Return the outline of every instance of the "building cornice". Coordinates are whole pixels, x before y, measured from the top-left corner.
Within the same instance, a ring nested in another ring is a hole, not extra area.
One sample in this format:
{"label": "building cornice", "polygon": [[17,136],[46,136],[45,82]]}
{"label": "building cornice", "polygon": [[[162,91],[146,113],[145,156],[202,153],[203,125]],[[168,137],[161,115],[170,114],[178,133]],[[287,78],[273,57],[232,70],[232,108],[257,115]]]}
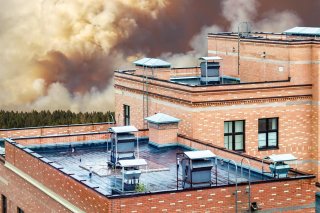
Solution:
{"label": "building cornice", "polygon": [[[309,94],[300,95],[284,96],[272,96],[260,98],[253,98],[235,99],[225,100],[203,101],[196,101],[196,102],[181,98],[179,98],[163,95],[151,92],[148,92],[149,97],[151,97],[169,101],[175,103],[186,105],[193,107],[214,106],[230,105],[245,104],[261,103],[272,102],[285,102],[289,101],[306,100],[311,100],[313,95]],[[115,88],[120,90],[132,92],[138,94],[143,94],[144,92],[143,90],[135,89],[128,87],[116,84]]]}
{"label": "building cornice", "polygon": [[[150,85],[162,87],[168,89],[173,89],[173,90],[195,94],[199,93],[203,94],[204,93],[209,93],[230,92],[245,91],[262,90],[287,89],[289,88],[294,89],[304,87],[312,87],[312,84],[305,84],[293,85],[295,84],[290,85],[286,84],[287,85],[264,86],[266,87],[258,86],[262,84],[279,83],[286,83],[291,82],[287,80],[270,82],[257,82],[237,84],[231,84],[233,85],[228,84],[216,86],[215,85],[207,86],[196,86],[198,87],[177,84],[172,82],[160,79],[151,78],[151,80],[149,77],[148,84],[149,85]],[[134,82],[141,83],[141,84],[145,83],[142,76],[131,75],[123,73],[116,73],[119,74],[125,74],[121,76],[114,76],[117,78],[123,79]],[[236,88],[220,89],[215,89],[218,87],[222,87],[225,86],[233,86]],[[253,85],[258,85],[255,87],[243,87],[246,86],[251,86]],[[168,85],[162,85],[159,83],[164,83]],[[214,87],[216,88],[214,89],[210,89]],[[185,87],[186,88],[181,88],[181,87]],[[134,79],[136,78],[140,78],[138,79]],[[124,76],[127,75],[129,76]]]}

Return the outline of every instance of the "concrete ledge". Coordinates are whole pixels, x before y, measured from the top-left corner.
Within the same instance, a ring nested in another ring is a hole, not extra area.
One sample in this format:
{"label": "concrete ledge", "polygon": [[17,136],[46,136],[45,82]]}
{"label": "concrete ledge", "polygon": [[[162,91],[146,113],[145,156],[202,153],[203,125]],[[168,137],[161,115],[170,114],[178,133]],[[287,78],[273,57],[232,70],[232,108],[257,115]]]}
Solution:
{"label": "concrete ledge", "polygon": [[163,144],[160,144],[155,142],[149,141],[148,144],[155,147],[160,149],[163,148],[177,147],[181,147],[192,151],[192,150],[196,150],[198,149],[192,148],[191,147],[175,142]]}

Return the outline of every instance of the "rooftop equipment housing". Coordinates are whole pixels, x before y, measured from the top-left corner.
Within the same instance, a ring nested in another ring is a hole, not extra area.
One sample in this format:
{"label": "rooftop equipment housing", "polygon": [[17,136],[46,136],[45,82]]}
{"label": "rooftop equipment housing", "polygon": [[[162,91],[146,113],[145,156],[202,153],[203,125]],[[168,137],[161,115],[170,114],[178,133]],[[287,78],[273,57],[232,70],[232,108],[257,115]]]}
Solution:
{"label": "rooftop equipment housing", "polygon": [[109,128],[109,132],[111,133],[111,154],[110,161],[109,163],[113,166],[117,166],[118,161],[121,160],[134,159],[136,158],[135,153],[135,143],[137,140],[137,152],[139,152],[139,148],[138,139],[133,133],[139,131],[133,126],[124,126],[120,127],[113,127]]}
{"label": "rooftop equipment housing", "polygon": [[[136,192],[137,187],[140,183],[140,177],[142,172],[139,168],[143,166],[147,167],[147,163],[145,159],[134,159],[130,160],[119,160],[117,164],[120,168],[121,166],[121,176],[122,174],[120,181],[116,179],[115,180],[115,185],[114,192],[118,193],[131,192]],[[119,184],[116,183],[121,183]]]}
{"label": "rooftop equipment housing", "polygon": [[179,170],[179,165],[181,165],[182,179],[182,188],[191,188],[198,187],[211,186],[211,178],[212,174],[211,170],[214,165],[214,159],[216,156],[209,150],[204,150],[202,151],[188,151],[177,155],[177,165]]}
{"label": "rooftop equipment housing", "polygon": [[137,66],[147,67],[152,68],[170,68],[171,66],[171,64],[170,63],[160,59],[154,58],[143,58],[141,59],[140,59],[134,62],[133,63]]}
{"label": "rooftop equipment housing", "polygon": [[220,65],[219,61],[223,60],[221,59],[223,58],[216,56],[212,56],[214,57],[203,57],[199,58],[201,61],[200,65],[201,71],[201,77],[200,79],[201,85],[206,85],[211,84],[209,85],[215,84],[219,84],[220,82]]}
{"label": "rooftop equipment housing", "polygon": [[289,161],[296,161],[297,159],[296,157],[291,154],[274,154],[264,158],[269,160],[273,163],[269,165],[270,170],[274,177],[280,178],[284,178],[288,177],[288,173],[290,169],[290,166],[284,162]]}
{"label": "rooftop equipment housing", "polygon": [[283,32],[285,33],[283,34],[295,36],[300,36],[315,37],[319,37],[320,35],[320,28],[312,27],[295,27],[290,29],[289,29]]}

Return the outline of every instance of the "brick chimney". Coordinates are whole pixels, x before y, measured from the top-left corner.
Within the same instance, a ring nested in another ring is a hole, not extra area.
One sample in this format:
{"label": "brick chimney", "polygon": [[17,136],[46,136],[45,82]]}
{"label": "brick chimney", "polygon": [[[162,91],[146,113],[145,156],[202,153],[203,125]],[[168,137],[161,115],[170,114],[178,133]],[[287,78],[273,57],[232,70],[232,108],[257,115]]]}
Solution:
{"label": "brick chimney", "polygon": [[177,142],[178,124],[180,121],[180,119],[171,116],[166,114],[160,113],[156,113],[158,114],[153,115],[144,119],[148,121],[149,129],[149,142],[159,147],[163,147],[172,145],[176,145]]}

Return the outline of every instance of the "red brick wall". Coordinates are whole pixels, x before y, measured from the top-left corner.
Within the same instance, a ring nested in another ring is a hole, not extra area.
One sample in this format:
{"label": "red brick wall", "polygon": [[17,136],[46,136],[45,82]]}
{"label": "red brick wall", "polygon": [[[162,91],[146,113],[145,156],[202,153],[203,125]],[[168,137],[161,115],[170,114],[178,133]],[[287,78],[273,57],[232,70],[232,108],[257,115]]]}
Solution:
{"label": "red brick wall", "polygon": [[151,141],[160,144],[177,143],[177,138],[178,126],[177,124],[171,125],[162,125],[160,128],[158,125],[154,124],[149,124],[149,141]]}
{"label": "red brick wall", "polygon": [[[287,80],[289,76],[292,78],[292,82],[297,83],[312,83],[311,72],[311,63],[313,50],[316,45],[304,44],[288,45],[288,43],[274,42],[267,42],[259,40],[255,40],[241,39],[240,44],[240,75],[241,81],[246,82],[272,81],[279,80]],[[238,76],[238,39],[231,39],[227,37],[223,38],[222,37],[218,38],[214,36],[209,36],[208,41],[208,54],[221,56],[223,60],[221,64],[221,70],[225,75]],[[279,67],[283,67],[283,72],[279,71]],[[262,57],[263,52],[265,52],[266,57]],[[236,51],[232,51],[234,47]]]}
{"label": "red brick wall", "polygon": [[[194,113],[194,117],[196,120],[193,125],[193,137],[219,146],[224,147],[224,121],[241,120],[245,120],[245,150],[247,154],[261,158],[276,153],[291,153],[300,159],[310,161],[315,160],[313,153],[316,151],[310,137],[311,135],[311,108],[310,104],[303,104],[304,100],[297,100],[295,104],[291,105],[290,102],[278,102],[263,106],[259,104],[250,107],[248,106],[226,107],[219,110]],[[278,141],[279,149],[261,151],[263,150],[258,150],[258,119],[263,118],[271,118],[274,117],[279,117],[279,139]],[[299,167],[304,167],[305,171],[315,173],[313,169],[303,164],[299,164]]]}
{"label": "red brick wall", "polygon": [[[65,208],[54,200],[42,192],[32,185],[28,183],[17,175],[6,168],[3,163],[0,163],[0,178],[1,176],[0,185],[0,193],[6,196],[8,201],[8,212],[17,212],[17,207],[19,207],[26,212],[32,212],[36,213],[51,212],[53,209],[57,212],[70,212]],[[0,211],[2,211],[1,206],[0,207]]]}
{"label": "red brick wall", "polygon": [[[113,212],[220,212],[235,212],[235,198],[234,194],[235,190],[235,186],[230,186],[228,187],[222,187],[191,191],[186,191],[149,195],[143,195],[138,197],[115,199],[111,199],[110,211]],[[263,210],[276,208],[280,208],[292,206],[300,206],[310,204],[315,201],[315,187],[312,183],[312,180],[298,180],[294,181],[282,181],[270,183],[251,184],[251,202],[257,202],[258,204]],[[240,186],[238,189],[238,193],[239,201],[243,201],[239,204],[239,208],[246,207],[243,202],[247,202],[247,195],[245,192],[245,186]]]}
{"label": "red brick wall", "polygon": [[31,138],[19,139],[15,139],[15,143],[16,142],[23,145],[32,145],[49,144],[64,143],[77,142],[79,141],[84,142],[88,142],[94,140],[106,140],[110,138],[110,134],[108,133],[103,133],[93,134],[87,133],[89,134],[79,134],[63,136],[40,137]]}
{"label": "red brick wall", "polygon": [[320,168],[319,164],[320,158],[320,110],[320,62],[319,64],[320,58],[320,45],[316,46],[313,46],[312,57],[314,61],[317,61],[317,63],[313,63],[312,66],[312,70],[313,90],[313,97],[312,118],[312,139],[314,148],[317,150],[316,155],[318,156],[315,156],[318,162],[318,174],[320,177]]}
{"label": "red brick wall", "polygon": [[[222,103],[216,105],[206,104],[197,105],[193,104],[189,105],[152,96],[149,103],[149,115],[160,112],[182,119],[179,125],[179,133],[220,146],[224,147],[224,121],[239,120],[245,120],[245,145],[246,153],[254,156],[263,157],[275,153],[292,153],[300,159],[299,166],[309,173],[316,173],[317,155],[317,143],[311,137],[313,133],[312,124],[314,121],[312,110],[312,93],[311,86],[276,89],[259,89],[247,91],[242,89],[252,86],[250,85],[243,85],[240,89],[239,85],[234,85],[238,90],[199,93],[195,98],[190,97],[176,90],[174,97],[186,98],[190,100],[206,100],[215,98]],[[258,150],[258,118],[279,117],[279,149],[262,151]],[[127,104],[131,106],[132,116],[131,120],[133,125],[142,126],[142,95],[134,91],[129,91],[117,89],[116,100],[116,113],[119,117],[123,117],[121,108],[123,104]],[[280,98],[275,98],[284,95],[297,95],[300,94],[310,94],[306,97]],[[251,97],[276,97],[264,100],[256,101],[251,101]],[[167,89],[151,85],[157,89],[157,93],[165,93]],[[226,99],[246,99],[246,101],[222,102]],[[138,88],[136,83],[127,81],[127,87],[134,87]],[[190,92],[190,96],[196,96],[195,93]],[[319,127],[314,124],[314,129]],[[263,87],[267,85],[255,85]]]}
{"label": "red brick wall", "polygon": [[[45,163],[22,150],[9,143],[6,143],[6,161],[10,163],[20,170],[22,171],[41,183],[45,186],[53,191],[79,208],[87,212],[97,212],[101,211],[103,212],[107,211],[108,207],[108,199],[89,188],[86,187],[77,181]],[[40,199],[34,204],[38,206],[38,203],[45,202]],[[10,188],[5,189],[10,191]]]}
{"label": "red brick wall", "polygon": [[111,127],[115,125],[116,124],[110,123],[104,123],[98,124],[100,123],[96,124],[89,124],[79,125],[59,126],[45,127],[14,129],[4,129],[0,130],[0,137],[5,138],[9,137],[10,138],[20,137],[39,136],[53,135],[70,134],[81,133],[92,132],[96,132],[107,131],[109,127]]}

